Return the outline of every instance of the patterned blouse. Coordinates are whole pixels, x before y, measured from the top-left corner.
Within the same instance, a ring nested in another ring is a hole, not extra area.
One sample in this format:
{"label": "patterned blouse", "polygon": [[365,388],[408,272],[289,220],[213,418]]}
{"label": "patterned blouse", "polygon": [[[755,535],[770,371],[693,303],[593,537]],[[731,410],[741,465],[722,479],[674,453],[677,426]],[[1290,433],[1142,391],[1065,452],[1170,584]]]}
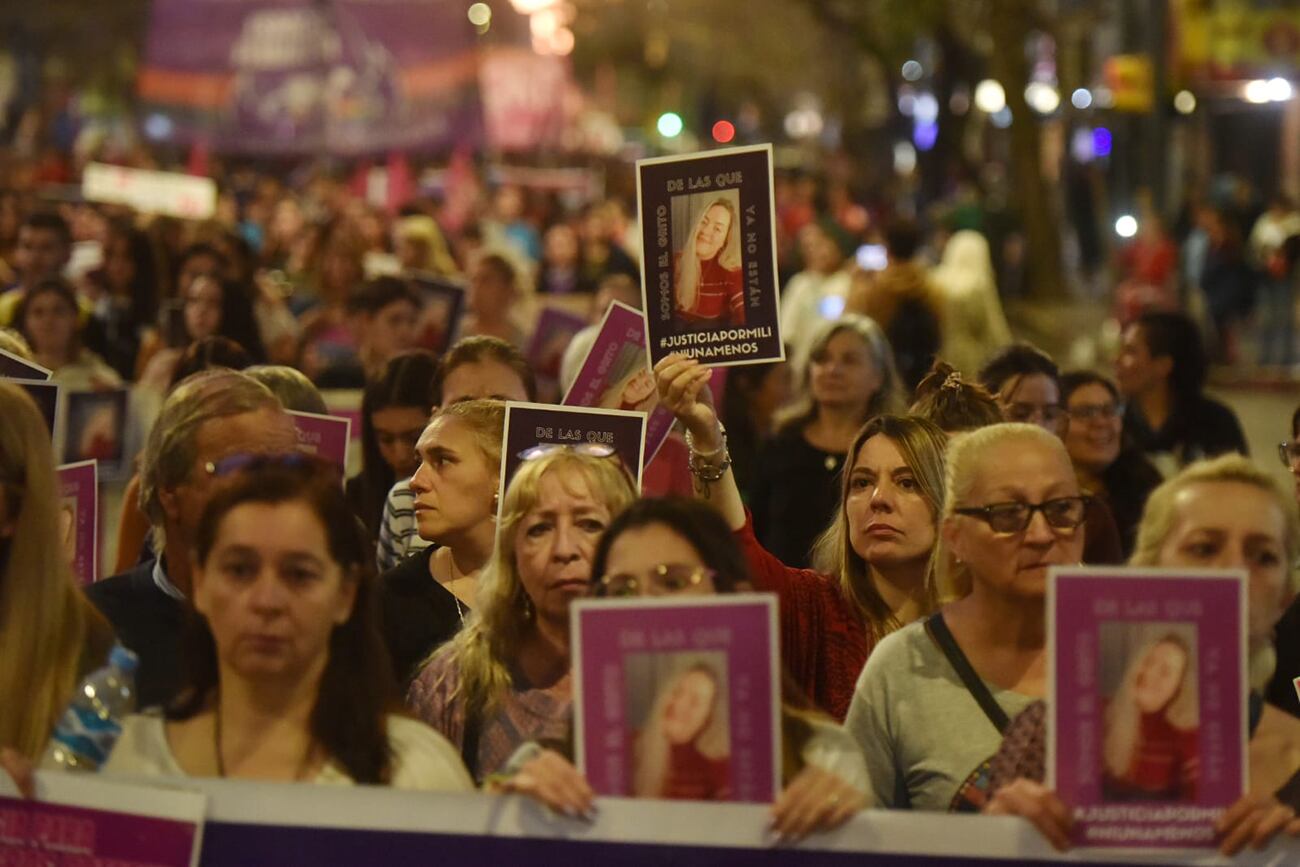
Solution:
{"label": "patterned blouse", "polygon": [[458,691],[460,680],[458,667],[449,654],[440,654],[423,669],[413,682],[407,695],[407,704],[416,716],[448,739],[461,753],[476,783],[501,770],[518,747],[531,740],[567,753],[572,729],[572,701],[571,678],[567,675],[551,687],[543,689],[532,687],[518,670],[512,671],[512,687],[499,701],[493,711],[479,722],[477,750],[473,756],[466,757],[466,700]]}

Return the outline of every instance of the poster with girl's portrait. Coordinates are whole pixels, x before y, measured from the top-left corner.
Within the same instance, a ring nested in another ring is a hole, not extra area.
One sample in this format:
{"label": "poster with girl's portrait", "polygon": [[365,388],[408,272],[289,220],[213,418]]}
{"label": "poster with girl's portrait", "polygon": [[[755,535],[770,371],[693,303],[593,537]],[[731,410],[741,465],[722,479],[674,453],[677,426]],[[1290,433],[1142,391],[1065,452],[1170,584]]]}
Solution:
{"label": "poster with girl's portrait", "polygon": [[459,331],[465,308],[465,288],[447,279],[430,274],[419,274],[408,279],[410,283],[422,300],[422,308],[418,325],[419,331],[418,344],[439,355],[446,351]]}
{"label": "poster with girl's portrait", "polygon": [[1246,791],[1247,708],[1245,578],[1241,573],[1154,569],[1076,567],[1054,570],[1049,581],[1049,693],[1048,782],[1075,811],[1076,845],[1136,848],[1191,848],[1215,846],[1214,822]]}
{"label": "poster with girl's portrait", "polygon": [[662,598],[581,600],[571,609],[574,661],[575,750],[577,764],[598,794],[674,800],[772,802],[779,789],[779,698],[775,596],[747,594],[741,596],[683,599]]}
{"label": "poster with girl's portrait", "polygon": [[[645,413],[592,408],[584,408],[508,401],[507,406],[499,491],[504,492],[523,462],[536,459],[557,450],[567,450],[593,457],[620,461],[640,489],[645,441]],[[498,511],[505,498],[503,494],[498,500]]]}
{"label": "poster with girl's portrait", "polygon": [[544,307],[540,313],[525,355],[536,376],[539,399],[545,402],[558,400],[560,371],[562,361],[565,351],[576,335],[589,325],[586,318],[555,307]]}
{"label": "poster with girl's portrait", "polygon": [[101,477],[117,479],[129,474],[129,457],[126,451],[124,435],[127,426],[128,392],[125,388],[86,391],[73,391],[66,393],[62,429],[62,463],[74,463],[90,460],[97,461]]}
{"label": "poster with girl's portrait", "polygon": [[643,412],[647,414],[646,445],[644,463],[648,465],[670,433],[674,420],[672,414],[660,406],[654,376],[648,365],[644,316],[638,311],[615,300],[607,311],[595,340],[562,402],[566,405],[583,406]]}
{"label": "poster with girl's portrait", "polygon": [[84,586],[98,581],[98,486],[97,463],[92,460],[57,466],[57,477],[60,490],[59,521],[60,536],[65,556],[72,567],[74,576]]}
{"label": "poster with girl's portrait", "polygon": [[784,359],[784,347],[780,336],[771,145],[762,145],[637,161],[637,192],[643,239],[642,272],[648,346],[652,365],[672,352],[683,352],[713,367]]}

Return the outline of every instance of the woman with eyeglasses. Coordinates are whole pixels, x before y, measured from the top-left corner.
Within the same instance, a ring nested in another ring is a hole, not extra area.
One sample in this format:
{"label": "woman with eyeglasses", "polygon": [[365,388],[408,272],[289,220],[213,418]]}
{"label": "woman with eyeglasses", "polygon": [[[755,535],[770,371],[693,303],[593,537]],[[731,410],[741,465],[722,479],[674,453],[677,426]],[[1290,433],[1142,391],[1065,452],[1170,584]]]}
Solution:
{"label": "woman with eyeglasses", "polygon": [[885,638],[866,661],[845,725],[864,750],[874,799],[884,806],[939,811],[978,811],[987,796],[987,762],[998,750],[1006,722],[1046,692],[1045,601],[1048,568],[1080,562],[1086,503],[1061,440],[1034,425],[1002,423],[963,434],[949,446],[940,554],[953,598],[936,613]]}
{"label": "woman with eyeglasses", "polygon": [[[720,515],[699,501],[669,498],[639,500],[614,520],[601,539],[593,559],[593,589],[597,596],[620,598],[653,597],[705,597],[748,590],[748,564]],[[813,709],[787,675],[783,679],[781,771],[784,789],[772,809],[772,831],[786,840],[840,826],[865,805],[866,771],[858,745],[825,715]],[[637,797],[702,797],[726,782],[717,759],[695,743],[701,732],[687,732],[675,737],[662,726],[643,731],[638,746]],[[551,752],[538,752],[502,783],[505,789],[526,794],[562,813],[585,816],[592,808],[592,796],[584,778],[563,758]],[[718,697],[709,695],[710,672],[691,669],[676,684],[714,702]]]}
{"label": "woman with eyeglasses", "polygon": [[494,400],[467,400],[439,409],[415,446],[419,463],[410,483],[420,537],[430,544],[381,575],[379,592],[381,624],[398,679],[405,686],[434,649],[452,638],[462,627],[475,607],[480,575],[494,547],[505,403]]}
{"label": "woman with eyeglasses", "polygon": [[[1273,627],[1298,586],[1292,565],[1300,546],[1300,518],[1292,501],[1270,475],[1240,455],[1225,455],[1193,464],[1159,486],[1148,499],[1132,560],[1133,565],[1190,568],[1241,569],[1247,573],[1247,642],[1250,695],[1246,709],[1250,733],[1247,749],[1250,789],[1217,823],[1221,851],[1230,856],[1247,845],[1261,849],[1280,831],[1300,837],[1300,720],[1278,709],[1260,693],[1274,672]],[[1009,723],[1005,743],[989,767],[993,797],[984,812],[1025,816],[1059,849],[1068,845],[1070,809],[1044,785],[1046,706],[1038,701]],[[1128,775],[1107,744],[1104,754],[1107,775],[1152,777],[1159,768],[1150,759],[1170,761],[1178,754],[1165,744],[1142,764],[1130,765]],[[1153,728],[1165,738],[1178,737],[1166,727]],[[1142,731],[1150,735],[1152,727],[1144,724]]]}
{"label": "woman with eyeglasses", "polygon": [[1124,406],[1117,387],[1107,377],[1088,371],[1074,371],[1060,377],[1061,392],[1065,407],[1065,419],[1062,437],[1084,489],[1105,502],[1109,506],[1119,533],[1124,558],[1131,556],[1144,504],[1150,493],[1161,481],[1160,473],[1141,452],[1127,445],[1123,438]]}
{"label": "woman with eyeglasses", "polygon": [[572,709],[568,606],[588,593],[596,544],[607,527],[636,497],[633,479],[617,458],[583,455],[571,449],[554,449],[522,463],[504,495],[494,551],[478,583],[473,612],[455,637],[436,651],[409,688],[408,703],[415,713],[455,743],[476,781],[515,769],[525,756],[511,758],[519,748],[532,741],[566,753],[571,739]]}
{"label": "woman with eyeglasses", "polygon": [[375,784],[418,790],[467,790],[473,786],[454,749],[440,735],[405,715],[374,618],[373,567],[368,540],[346,502],[335,468],[310,456],[296,454],[242,459],[206,505],[195,541],[192,598],[196,613],[188,638],[189,683],[164,712],[128,716],[121,737],[103,770],[108,773],[153,776],[212,776],[325,784]]}
{"label": "woman with eyeglasses", "polygon": [[[1053,435],[1064,437],[1066,427],[1059,370],[1055,362],[1049,355],[1030,344],[1021,342],[1010,345],[989,360],[979,374],[980,383],[994,396],[1002,410],[1004,419],[1009,422],[1035,424]],[[1085,518],[1085,546],[1082,562],[1092,565],[1113,565],[1123,562],[1123,549],[1119,525],[1104,498],[1093,498],[1089,502]]]}
{"label": "woman with eyeglasses", "polygon": [[711,371],[694,360],[674,354],[660,361],[655,368],[662,402],[686,427],[697,494],[720,512],[745,554],[757,588],[779,595],[783,660],[799,688],[838,722],[847,712],[857,677],[873,646],[885,635],[934,610],[940,598],[932,559],[943,495],[943,456],[948,439],[933,423],[914,416],[877,415],[858,430],[847,449],[838,507],[817,544],[814,570],[789,567],[761,545],[736,485],[726,438],[706,388]]}

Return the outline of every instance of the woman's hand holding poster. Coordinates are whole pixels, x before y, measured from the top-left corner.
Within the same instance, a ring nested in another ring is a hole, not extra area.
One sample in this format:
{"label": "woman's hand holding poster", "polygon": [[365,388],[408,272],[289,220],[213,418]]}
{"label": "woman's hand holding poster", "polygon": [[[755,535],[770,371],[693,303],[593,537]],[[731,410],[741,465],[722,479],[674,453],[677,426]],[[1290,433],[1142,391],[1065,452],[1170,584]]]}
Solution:
{"label": "woman's hand holding poster", "polygon": [[1215,820],[1246,791],[1247,689],[1245,638],[1244,575],[1233,572],[1078,567],[1054,570],[1049,582],[1049,695],[1048,782],[1074,811],[1074,844],[1087,846],[1183,848],[1215,846]]}

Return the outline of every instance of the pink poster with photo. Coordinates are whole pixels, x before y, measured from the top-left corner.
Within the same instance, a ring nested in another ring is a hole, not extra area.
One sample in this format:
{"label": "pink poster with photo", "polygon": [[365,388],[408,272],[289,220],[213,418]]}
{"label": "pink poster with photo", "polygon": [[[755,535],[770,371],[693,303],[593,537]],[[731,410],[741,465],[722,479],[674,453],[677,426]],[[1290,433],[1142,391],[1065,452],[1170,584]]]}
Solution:
{"label": "pink poster with photo", "polygon": [[580,600],[570,609],[574,642],[574,705],[576,762],[598,794],[652,798],[772,803],[780,788],[779,670],[775,597],[764,593],[708,598],[652,598]]}
{"label": "pink poster with photo", "polygon": [[98,580],[99,545],[98,540],[98,485],[97,462],[92,460],[59,466],[57,470],[60,493],[60,528],[64,549],[77,580],[84,586]]}
{"label": "pink poster with photo", "polygon": [[1216,846],[1215,822],[1247,791],[1247,704],[1245,579],[1241,573],[1172,569],[1078,567],[1052,569],[1048,593],[1049,724],[1047,782],[1074,812],[1073,844],[1083,846],[1135,848],[1195,848]]}
{"label": "pink poster with photo", "polygon": [[299,447],[304,451],[324,458],[337,465],[346,478],[347,469],[348,447],[351,434],[351,422],[350,418],[294,411],[290,411],[297,432]]}
{"label": "pink poster with photo", "polygon": [[645,465],[651,462],[671,430],[674,420],[671,413],[659,406],[654,376],[649,367],[645,344],[645,327],[643,314],[633,308],[615,301],[607,311],[596,338],[573,383],[562,401],[564,405],[639,411],[647,413]]}

